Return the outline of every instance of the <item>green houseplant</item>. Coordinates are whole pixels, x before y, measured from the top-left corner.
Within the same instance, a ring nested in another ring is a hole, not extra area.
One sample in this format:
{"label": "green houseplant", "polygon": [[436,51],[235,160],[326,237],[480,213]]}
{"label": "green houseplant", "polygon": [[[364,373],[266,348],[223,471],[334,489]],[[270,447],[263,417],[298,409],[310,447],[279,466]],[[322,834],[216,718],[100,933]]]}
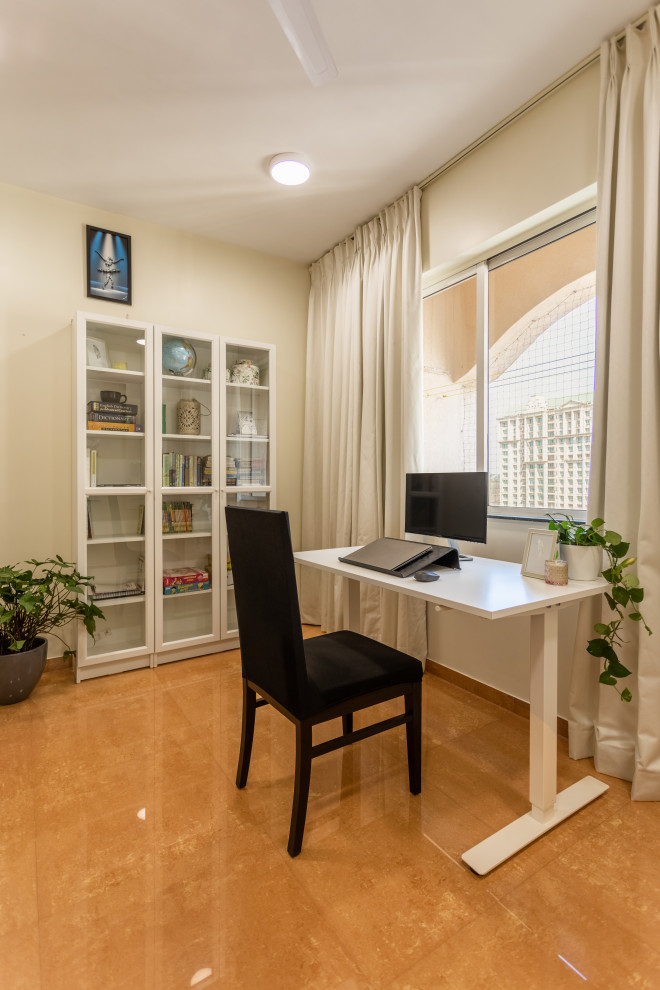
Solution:
{"label": "green houseplant", "polygon": [[[90,635],[94,636],[97,620],[105,618],[102,612],[92,601],[86,601],[85,594],[93,579],[80,574],[74,564],[68,563],[58,556],[42,561],[34,560],[0,567],[0,705],[12,704],[28,697],[41,676],[45,665],[47,650],[46,634],[74,620],[82,621]],[[55,632],[55,637],[65,644],[65,656],[71,654],[63,640]]]}
{"label": "green houseplant", "polygon": [[603,519],[597,518],[586,524],[579,523],[568,515],[558,516],[548,514],[550,518],[549,529],[557,531],[559,546],[592,547],[600,549],[602,565],[602,552],[607,555],[609,566],[600,572],[612,589],[604,594],[614,616],[609,623],[596,623],[594,627],[597,637],[588,641],[587,652],[603,662],[599,682],[615,687],[623,701],[630,702],[633,696],[627,687],[618,692],[617,683],[619,679],[629,676],[631,672],[619,660],[617,649],[624,642],[621,635],[622,626],[626,618],[643,625],[647,633],[652,634],[638,608],[644,597],[644,591],[636,575],[624,572],[636,562],[636,556],[628,556],[629,546],[616,531],[606,529]]}

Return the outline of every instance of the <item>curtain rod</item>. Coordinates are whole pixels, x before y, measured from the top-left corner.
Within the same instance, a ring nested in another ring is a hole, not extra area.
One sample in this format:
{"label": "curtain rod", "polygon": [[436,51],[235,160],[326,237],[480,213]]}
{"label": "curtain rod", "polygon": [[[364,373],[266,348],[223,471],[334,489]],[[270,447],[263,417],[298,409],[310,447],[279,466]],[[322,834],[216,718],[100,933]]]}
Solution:
{"label": "curtain rod", "polygon": [[[538,104],[600,59],[600,49],[593,52],[520,107],[494,126],[417,184],[422,190],[441,175],[457,164]],[[644,26],[647,20],[649,11],[645,11],[636,21],[632,22],[630,26],[638,29]],[[619,42],[625,39],[627,27],[615,35],[614,39]]]}

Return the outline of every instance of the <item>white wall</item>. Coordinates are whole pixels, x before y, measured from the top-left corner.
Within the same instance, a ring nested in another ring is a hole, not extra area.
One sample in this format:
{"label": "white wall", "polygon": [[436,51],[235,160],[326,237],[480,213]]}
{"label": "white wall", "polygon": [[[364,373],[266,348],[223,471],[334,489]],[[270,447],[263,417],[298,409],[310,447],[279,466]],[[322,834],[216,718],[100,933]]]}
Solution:
{"label": "white wall", "polygon": [[[278,505],[290,511],[294,542],[299,546],[306,331],[309,278],[306,266],[17,188],[0,185],[0,438],[0,563],[58,554],[72,560],[71,506],[71,322],[77,310],[160,323],[173,327],[273,342],[277,345]],[[85,227],[87,223],[132,235],[133,306],[129,307],[85,297]]]}
{"label": "white wall", "polygon": [[[593,206],[593,185],[596,180],[599,66],[596,62],[435,180],[422,193],[423,260],[426,283],[469,264],[488,251],[505,248],[522,236],[532,236],[551,214],[562,220],[576,202]],[[528,701],[529,662],[528,651],[529,619],[512,619],[493,622],[451,613],[428,612],[429,658],[522,700]],[[521,562],[529,523],[510,520],[489,520],[487,546],[461,545],[472,554]],[[568,686],[576,611],[574,607],[561,614],[560,642],[559,713],[566,718],[568,706]]]}

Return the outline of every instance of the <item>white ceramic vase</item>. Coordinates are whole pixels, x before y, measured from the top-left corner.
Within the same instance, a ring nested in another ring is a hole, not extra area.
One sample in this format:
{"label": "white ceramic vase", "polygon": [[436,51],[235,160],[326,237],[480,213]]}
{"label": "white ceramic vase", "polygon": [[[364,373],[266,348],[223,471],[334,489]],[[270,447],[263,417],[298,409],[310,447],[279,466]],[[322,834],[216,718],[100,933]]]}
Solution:
{"label": "white ceramic vase", "polygon": [[603,553],[601,548],[588,546],[578,546],[559,543],[560,557],[568,563],[568,580],[587,581],[597,579],[603,570]]}

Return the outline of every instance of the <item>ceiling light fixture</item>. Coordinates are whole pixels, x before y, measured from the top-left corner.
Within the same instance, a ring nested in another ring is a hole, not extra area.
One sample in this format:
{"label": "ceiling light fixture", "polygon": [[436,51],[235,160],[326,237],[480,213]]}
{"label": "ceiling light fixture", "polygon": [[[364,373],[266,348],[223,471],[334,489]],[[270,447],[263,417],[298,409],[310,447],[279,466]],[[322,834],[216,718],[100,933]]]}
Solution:
{"label": "ceiling light fixture", "polygon": [[269,170],[273,179],[279,183],[286,185],[299,185],[307,181],[310,175],[310,167],[297,155],[293,153],[281,153],[271,158],[269,165]]}

